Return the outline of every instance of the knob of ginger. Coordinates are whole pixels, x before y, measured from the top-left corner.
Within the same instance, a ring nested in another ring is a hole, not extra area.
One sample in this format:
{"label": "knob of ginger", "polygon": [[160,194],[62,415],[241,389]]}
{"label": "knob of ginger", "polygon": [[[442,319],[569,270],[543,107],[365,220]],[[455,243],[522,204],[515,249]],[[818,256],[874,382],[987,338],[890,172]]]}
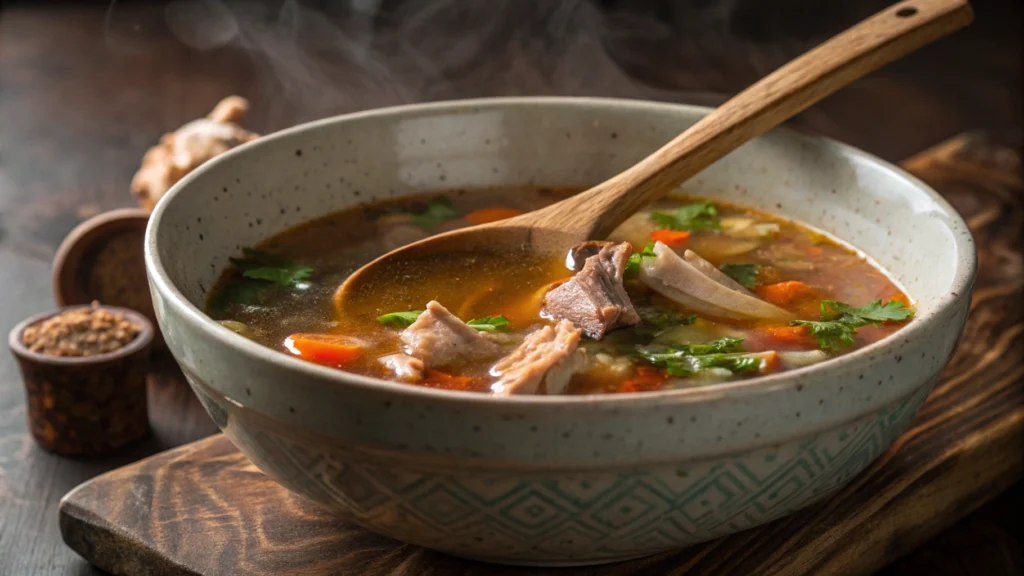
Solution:
{"label": "knob of ginger", "polygon": [[189,122],[173,132],[163,135],[157,145],[149,149],[143,158],[141,166],[132,179],[131,190],[143,208],[151,210],[165,193],[183,177],[203,163],[226,151],[239,145],[257,139],[259,135],[246,130],[239,125],[248,110],[248,101],[238,96],[229,96],[218,103],[206,117]]}

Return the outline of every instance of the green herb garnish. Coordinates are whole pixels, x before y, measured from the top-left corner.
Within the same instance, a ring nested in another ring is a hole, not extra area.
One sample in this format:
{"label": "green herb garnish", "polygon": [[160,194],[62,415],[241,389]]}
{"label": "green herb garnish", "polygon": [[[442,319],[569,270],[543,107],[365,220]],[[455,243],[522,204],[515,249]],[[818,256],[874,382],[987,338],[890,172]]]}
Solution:
{"label": "green herb garnish", "polygon": [[681,207],[670,213],[662,212],[652,212],[649,217],[660,227],[665,229],[691,231],[700,231],[710,229],[719,229],[718,210],[712,203],[706,202],[686,205]]}
{"label": "green herb garnish", "polygon": [[638,272],[640,264],[643,258],[656,258],[656,255],[653,250],[654,248],[654,243],[652,242],[647,244],[641,252],[632,254],[629,258],[625,270],[625,274],[634,274]]}
{"label": "green herb garnish", "polygon": [[275,283],[282,286],[294,286],[300,282],[309,278],[313,272],[315,268],[291,263],[273,267],[267,266],[245,270],[242,276],[250,279],[263,280]]}
{"label": "green herb garnish", "polygon": [[903,321],[913,316],[913,310],[906,307],[902,302],[891,300],[883,305],[880,299],[858,308],[840,302],[828,300],[821,301],[821,314],[823,320],[834,320],[851,324],[858,322],[862,325],[879,323],[889,321]]}
{"label": "green herb garnish", "polygon": [[793,326],[803,326],[808,328],[811,335],[817,339],[820,349],[828,351],[837,351],[844,347],[853,346],[857,327],[842,322],[832,321],[812,321],[796,320],[789,323]]}
{"label": "green herb garnish", "polygon": [[796,320],[789,324],[793,326],[805,326],[817,340],[820,348],[827,351],[835,351],[854,345],[857,328],[868,325],[876,325],[888,321],[902,321],[911,317],[914,311],[900,302],[893,300],[883,305],[880,299],[861,307],[856,307],[837,301],[825,300],[820,303],[821,321]]}
{"label": "green herb garnish", "polygon": [[687,377],[712,368],[723,368],[735,374],[755,372],[761,368],[762,358],[756,355],[739,353],[740,354],[714,354],[699,356],[685,356],[677,362],[671,363],[666,366],[666,372],[672,376]]}
{"label": "green herb garnish", "polygon": [[655,312],[649,309],[637,309],[638,312],[643,322],[643,325],[646,325],[661,329],[673,326],[684,325],[691,325],[698,319],[697,315],[687,315],[671,312]]}
{"label": "green herb garnish", "polygon": [[257,305],[275,287],[293,287],[306,280],[313,274],[314,268],[293,262],[261,250],[244,248],[242,258],[230,258],[231,263],[241,272],[241,277],[232,278],[222,289],[218,291],[211,302],[212,308],[218,312],[224,312],[233,305]]}
{"label": "green herb garnish", "polygon": [[742,344],[743,339],[729,337],[702,344],[638,347],[638,355],[649,363],[665,369],[670,376],[688,377],[712,368],[723,368],[735,374],[759,371],[762,361],[761,357],[745,352]]}
{"label": "green herb garnish", "polygon": [[401,327],[406,327],[414,323],[419,316],[425,312],[424,310],[414,310],[416,311],[397,312],[385,314],[377,318],[378,322],[385,325]]}
{"label": "green herb garnish", "polygon": [[758,285],[757,277],[761,266],[754,264],[726,264],[721,267],[721,271],[744,287],[751,289]]}
{"label": "green herb garnish", "polygon": [[685,357],[690,356],[743,352],[742,338],[727,337],[702,344],[666,345],[643,347],[638,348],[638,353],[642,358],[655,365],[663,366]]}
{"label": "green herb garnish", "polygon": [[253,305],[259,303],[272,286],[261,282],[234,281],[226,285],[215,294],[211,302],[212,309],[219,313],[226,312],[233,304],[244,305]]}
{"label": "green herb garnish", "polygon": [[449,198],[444,196],[440,196],[429,201],[425,212],[413,215],[413,220],[418,226],[426,231],[433,231],[436,227],[445,222],[462,217],[462,213],[454,208]]}
{"label": "green herb garnish", "polygon": [[511,323],[507,318],[502,315],[498,316],[488,316],[483,318],[470,320],[466,324],[477,330],[489,332],[490,331],[501,330]]}

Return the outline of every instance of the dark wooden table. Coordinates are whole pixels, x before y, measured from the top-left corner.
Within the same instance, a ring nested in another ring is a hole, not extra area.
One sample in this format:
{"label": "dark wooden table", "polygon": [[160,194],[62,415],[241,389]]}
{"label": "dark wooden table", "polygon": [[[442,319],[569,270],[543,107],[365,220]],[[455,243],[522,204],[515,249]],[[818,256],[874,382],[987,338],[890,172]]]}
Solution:
{"label": "dark wooden table", "polygon": [[[133,204],[126,186],[144,151],[160,134],[204,113],[222,96],[236,92],[254,101],[250,127],[264,133],[312,118],[369,107],[441,98],[519,94],[581,94],[635,97],[714,104],[822,38],[886,4],[884,0],[839,3],[655,1],[599,2],[611,16],[581,3],[486,2],[461,3],[462,11],[424,10],[422,2],[384,1],[388,14],[369,17],[329,2],[319,9],[206,14],[200,21],[185,2],[166,8],[158,3],[3,3],[0,7],[0,272],[0,330],[4,333],[29,314],[53,308],[48,265],[60,240],[79,221],[101,211]],[[1020,4],[1014,0],[978,0],[976,25],[854,85],[801,116],[795,123],[897,161],[961,131],[979,129],[1019,146],[1021,111]],[[37,449],[26,431],[23,390],[12,357],[0,355],[0,575],[97,573],[62,544],[57,529],[56,503],[64,493],[86,479],[140,457],[208,435],[216,430],[167,358],[158,358],[165,369],[150,384],[153,437],[118,456],[93,461],[54,457]],[[884,572],[888,574],[1018,575],[1022,570],[1024,489],[1020,484]],[[799,8],[797,16],[782,18],[780,12]]]}

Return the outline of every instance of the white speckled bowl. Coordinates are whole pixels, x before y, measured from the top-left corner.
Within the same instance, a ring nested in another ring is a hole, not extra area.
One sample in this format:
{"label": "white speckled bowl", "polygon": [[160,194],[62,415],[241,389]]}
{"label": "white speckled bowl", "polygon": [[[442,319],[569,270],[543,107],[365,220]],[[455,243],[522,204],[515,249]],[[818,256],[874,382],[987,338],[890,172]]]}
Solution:
{"label": "white speckled bowl", "polygon": [[453,102],[373,111],[315,122],[267,136],[209,162],[175,186],[154,211],[147,230],[146,260],[156,312],[166,342],[214,420],[257,466],[293,491],[331,508],[353,522],[397,539],[467,557],[512,564],[566,565],[609,562],[676,548],[742,530],[798,510],[841,487],[882,453],[911,420],[952,353],[967,316],[976,259],[970,232],[955,211],[926,185],[887,163],[838,143],[780,129],[741,148],[684,186],[690,192],[742,203],[795,218],[851,242],[886,267],[920,304],[914,321],[892,337],[827,363],[760,379],[685,390],[614,396],[490,398],[484,395],[433,390],[372,379],[312,365],[265,348],[219,326],[201,312],[202,300],[230,255],[291,226],[363,202],[450,187],[535,184],[552,186],[587,185],[605,179],[655,149],[708,111],[697,107],[602,99],[518,98]]}

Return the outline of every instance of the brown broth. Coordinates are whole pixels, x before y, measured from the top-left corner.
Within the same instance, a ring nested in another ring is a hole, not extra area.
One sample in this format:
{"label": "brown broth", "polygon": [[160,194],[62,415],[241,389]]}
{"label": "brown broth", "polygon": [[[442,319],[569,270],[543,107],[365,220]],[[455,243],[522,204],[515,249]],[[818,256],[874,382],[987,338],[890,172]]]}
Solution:
{"label": "brown broth", "polygon": [[[422,215],[438,193],[331,214],[284,232],[256,247],[282,259],[314,268],[310,277],[285,287],[243,278],[237,265],[227,269],[214,290],[207,310],[217,320],[227,320],[255,341],[286,353],[285,340],[295,333],[338,334],[357,338],[365,349],[358,360],[343,365],[345,371],[385,378],[389,376],[376,358],[400,351],[399,328],[382,325],[376,318],[392,312],[422,310],[427,301],[436,300],[463,320],[503,314],[511,323],[503,331],[514,344],[517,337],[546,322],[539,317],[543,295],[551,283],[573,275],[564,265],[564,254],[448,254],[409,264],[392,277],[374,279],[349,295],[341,312],[334,308],[333,292],[352,271],[379,255],[422,236]],[[778,231],[762,238],[738,239],[720,230],[693,231],[686,245],[716,266],[752,263],[760,267],[757,278],[763,284],[798,280],[815,290],[815,297],[781,305],[801,319],[819,320],[820,300],[835,300],[859,306],[878,299],[911,302],[887,276],[855,252],[802,225],[744,207],[714,201],[722,224],[742,219],[778,226]],[[581,344],[591,358],[611,358],[616,370],[601,364],[573,377],[569,393],[616,392],[696,385],[710,381],[699,378],[667,378],[665,373],[633,359],[635,347],[657,341],[651,330],[630,328],[614,331],[599,342],[587,341]],[[443,193],[451,208],[441,208],[442,216],[458,216],[436,224],[435,233],[472,224],[464,215],[480,209],[497,207],[528,211],[556,202],[574,191],[518,188],[490,190],[469,194],[459,190]],[[701,318],[681,332],[742,338],[745,351],[818,350],[818,344],[810,336],[799,342],[781,341],[760,323]],[[491,383],[486,364],[446,367],[456,378],[428,378],[423,385],[482,391]],[[688,310],[653,292],[634,279],[626,279],[627,292],[639,312],[689,314]],[[647,214],[650,209],[632,218],[612,234],[611,240],[628,241],[639,252],[654,227]],[[899,329],[899,322],[858,328],[853,346],[841,350],[841,354],[879,340]],[[261,290],[248,304],[217,305],[238,286],[254,284]],[[697,199],[672,196],[650,208],[668,211]]]}

